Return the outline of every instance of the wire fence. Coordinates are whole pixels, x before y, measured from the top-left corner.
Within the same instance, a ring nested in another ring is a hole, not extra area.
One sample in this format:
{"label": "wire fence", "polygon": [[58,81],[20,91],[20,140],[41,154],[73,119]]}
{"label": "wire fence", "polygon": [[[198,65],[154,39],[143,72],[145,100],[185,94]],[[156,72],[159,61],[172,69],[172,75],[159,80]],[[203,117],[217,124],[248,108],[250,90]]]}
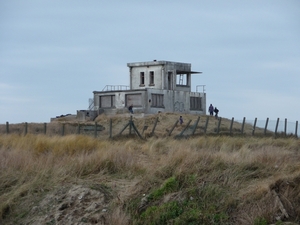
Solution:
{"label": "wire fence", "polygon": [[210,116],[199,116],[195,121],[189,120],[183,125],[180,124],[178,120],[171,122],[167,125],[158,124],[159,118],[154,117],[146,123],[141,120],[137,120],[131,116],[130,118],[123,118],[118,120],[112,119],[100,123],[94,122],[84,122],[80,123],[76,122],[34,123],[8,124],[10,123],[0,124],[0,135],[5,134],[16,134],[20,135],[35,134],[40,134],[53,136],[58,135],[62,136],[75,134],[90,135],[101,138],[110,138],[119,137],[124,134],[136,135],[143,139],[147,137],[154,136],[160,137],[173,136],[174,138],[187,137],[195,135],[230,135],[259,136],[290,137],[294,137],[298,138],[298,121],[292,122],[285,119],[269,120],[268,118],[265,120],[249,120],[244,117],[243,120],[235,120],[232,118],[231,120],[219,117],[218,119]]}

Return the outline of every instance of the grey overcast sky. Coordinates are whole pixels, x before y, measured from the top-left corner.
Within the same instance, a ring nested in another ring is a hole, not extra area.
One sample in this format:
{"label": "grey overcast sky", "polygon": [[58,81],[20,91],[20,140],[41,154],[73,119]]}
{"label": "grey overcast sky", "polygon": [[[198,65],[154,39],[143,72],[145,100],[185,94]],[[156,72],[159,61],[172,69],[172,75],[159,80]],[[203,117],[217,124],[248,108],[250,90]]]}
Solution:
{"label": "grey overcast sky", "polygon": [[124,1],[84,0],[0,0],[0,123],[41,122],[49,122],[51,117],[70,113],[75,115],[77,110],[88,108],[88,100],[93,97],[93,91],[100,91],[107,85],[129,85],[129,70],[126,63],[159,60],[192,63],[192,70],[204,72],[201,75],[192,75],[192,89],[195,90],[196,85],[206,85],[207,105],[211,103],[219,108],[221,117],[240,119],[244,117],[248,119],[282,119],[286,118],[290,121],[300,120],[300,0],[253,0],[249,1],[233,0],[190,0],[184,1],[172,0],[159,0],[146,1],[130,0]]}

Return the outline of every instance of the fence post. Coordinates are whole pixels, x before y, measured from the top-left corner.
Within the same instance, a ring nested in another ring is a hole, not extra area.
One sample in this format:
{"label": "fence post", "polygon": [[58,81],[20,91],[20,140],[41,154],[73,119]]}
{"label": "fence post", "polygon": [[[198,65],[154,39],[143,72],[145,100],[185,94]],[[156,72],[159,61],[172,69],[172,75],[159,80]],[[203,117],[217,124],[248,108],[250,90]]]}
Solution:
{"label": "fence post", "polygon": [[61,135],[64,136],[65,132],[65,125],[66,124],[62,123],[62,128]]}
{"label": "fence post", "polygon": [[110,119],[110,127],[109,134],[109,138],[112,138],[112,119]]}
{"label": "fence post", "polygon": [[284,134],[286,138],[287,132],[287,118],[285,118],[284,130]]}
{"label": "fence post", "polygon": [[97,122],[95,122],[94,129],[94,136],[96,139],[97,135]]}
{"label": "fence post", "polygon": [[129,133],[131,136],[132,132],[132,116],[130,116],[129,127]]}
{"label": "fence post", "polygon": [[77,129],[77,133],[79,136],[80,132],[80,123],[78,123]]}
{"label": "fence post", "polygon": [[244,127],[246,118],[244,117],[243,119],[241,131],[241,134],[244,134]]}
{"label": "fence post", "polygon": [[189,121],[185,127],[179,135],[176,136],[182,136],[183,134],[190,124],[192,120],[189,120]]}
{"label": "fence post", "polygon": [[192,133],[193,136],[197,128],[198,124],[200,120],[200,116],[198,116],[197,120],[194,126]]}
{"label": "fence post", "polygon": [[207,117],[204,129],[204,133],[206,134],[209,120],[209,116],[207,116]]}
{"label": "fence post", "polygon": [[6,134],[9,134],[9,122],[6,122]]}
{"label": "fence post", "polygon": [[267,118],[266,121],[264,132],[265,137],[266,135],[267,130],[269,119],[270,118]]}
{"label": "fence post", "polygon": [[275,130],[275,134],[274,132],[275,139],[277,135],[277,133],[279,122],[280,119],[278,117],[277,120]]}
{"label": "fence post", "polygon": [[230,128],[230,135],[232,135],[232,130],[234,119],[234,118],[233,116],[231,121]]}
{"label": "fence post", "polygon": [[257,118],[255,118],[252,131],[252,136],[254,136],[256,126],[257,120]]}
{"label": "fence post", "polygon": [[154,134],[154,133],[158,120],[158,116],[155,121],[155,123],[152,130],[151,135],[152,137]]}
{"label": "fence post", "polygon": [[24,135],[27,135],[28,125],[27,121],[26,123],[25,121],[25,126]]}
{"label": "fence post", "polygon": [[219,117],[219,119],[217,129],[217,134],[219,134],[221,122],[221,119],[223,118]]}
{"label": "fence post", "polygon": [[169,132],[169,134],[167,135],[171,136],[171,134],[178,123],[179,121],[177,119],[175,123]]}
{"label": "fence post", "polygon": [[295,130],[295,137],[298,138],[297,132],[298,130],[298,121],[296,121]]}
{"label": "fence post", "polygon": [[46,135],[47,125],[47,123],[44,123],[44,135]]}

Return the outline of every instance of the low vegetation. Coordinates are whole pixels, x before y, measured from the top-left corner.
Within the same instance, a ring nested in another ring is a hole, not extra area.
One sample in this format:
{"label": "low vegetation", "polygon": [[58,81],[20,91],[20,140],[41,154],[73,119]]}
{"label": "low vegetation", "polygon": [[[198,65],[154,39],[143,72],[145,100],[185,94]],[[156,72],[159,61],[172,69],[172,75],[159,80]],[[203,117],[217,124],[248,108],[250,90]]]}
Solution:
{"label": "low vegetation", "polygon": [[186,139],[176,139],[169,137],[151,137],[145,141],[137,137],[113,139],[99,139],[91,136],[77,135],[53,136],[26,134],[26,135],[0,135],[0,224],[118,224],[122,225],[143,224],[251,224],[259,225],[268,224],[300,223],[300,140],[293,138],[288,138],[229,136],[197,136]]}

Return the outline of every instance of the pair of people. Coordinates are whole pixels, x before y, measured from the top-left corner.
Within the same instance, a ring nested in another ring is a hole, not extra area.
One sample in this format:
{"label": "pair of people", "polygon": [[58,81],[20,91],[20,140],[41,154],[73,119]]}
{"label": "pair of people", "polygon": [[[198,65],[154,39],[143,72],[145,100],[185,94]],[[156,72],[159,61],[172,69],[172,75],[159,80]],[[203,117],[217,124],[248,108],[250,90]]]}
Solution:
{"label": "pair of people", "polygon": [[213,107],[213,106],[211,103],[208,110],[211,116],[213,116],[213,113],[215,113],[215,117],[218,118],[218,114],[219,110],[218,111],[217,107]]}

